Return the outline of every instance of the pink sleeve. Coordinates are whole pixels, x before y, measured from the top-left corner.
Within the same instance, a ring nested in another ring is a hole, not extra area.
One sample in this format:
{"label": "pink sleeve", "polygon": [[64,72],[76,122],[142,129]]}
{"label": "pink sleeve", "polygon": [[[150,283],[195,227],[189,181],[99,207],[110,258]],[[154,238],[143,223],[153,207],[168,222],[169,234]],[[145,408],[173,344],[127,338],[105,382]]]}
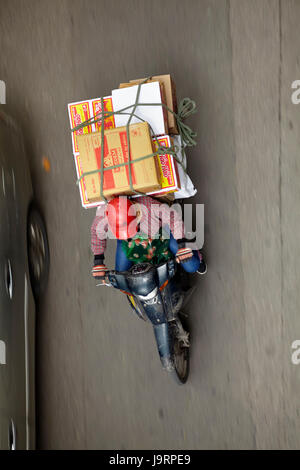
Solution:
{"label": "pink sleeve", "polygon": [[105,214],[104,213],[100,215],[96,215],[92,224],[91,229],[91,248],[94,255],[104,254],[106,248],[107,242],[106,237],[107,239],[107,228],[108,230],[107,221]]}

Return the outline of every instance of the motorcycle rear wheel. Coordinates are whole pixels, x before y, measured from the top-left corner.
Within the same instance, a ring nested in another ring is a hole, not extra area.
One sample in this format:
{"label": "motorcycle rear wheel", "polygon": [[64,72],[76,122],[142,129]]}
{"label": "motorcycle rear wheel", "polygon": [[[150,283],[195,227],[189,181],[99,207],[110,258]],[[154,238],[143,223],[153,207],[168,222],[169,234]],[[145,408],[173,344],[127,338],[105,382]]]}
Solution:
{"label": "motorcycle rear wheel", "polygon": [[176,322],[174,322],[173,329],[173,340],[174,362],[174,369],[170,372],[176,383],[182,385],[186,383],[189,375],[189,347],[183,345],[182,341],[178,339],[177,334],[178,329]]}

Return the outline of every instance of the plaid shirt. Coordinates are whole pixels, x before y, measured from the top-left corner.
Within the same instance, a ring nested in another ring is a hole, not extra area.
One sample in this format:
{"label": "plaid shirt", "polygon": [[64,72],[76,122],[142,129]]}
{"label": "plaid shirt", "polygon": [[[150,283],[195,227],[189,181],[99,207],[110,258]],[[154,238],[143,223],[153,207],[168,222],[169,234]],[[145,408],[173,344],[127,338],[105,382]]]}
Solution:
{"label": "plaid shirt", "polygon": [[[167,205],[160,202],[159,201],[148,196],[143,196],[135,199],[135,202],[139,203],[141,207],[140,231],[153,238],[162,226],[168,226],[176,240],[184,238],[184,225],[181,217],[178,212]],[[96,215],[91,227],[91,249],[95,256],[104,254],[107,243],[107,239],[108,223],[106,213],[106,203],[97,208]]]}

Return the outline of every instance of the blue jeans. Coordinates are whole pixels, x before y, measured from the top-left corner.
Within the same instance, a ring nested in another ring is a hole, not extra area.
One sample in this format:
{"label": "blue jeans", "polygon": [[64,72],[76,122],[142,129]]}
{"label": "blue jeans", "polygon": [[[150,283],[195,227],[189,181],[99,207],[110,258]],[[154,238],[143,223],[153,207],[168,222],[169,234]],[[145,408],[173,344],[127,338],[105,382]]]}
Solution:
{"label": "blue jeans", "polygon": [[[132,261],[128,260],[125,253],[122,248],[122,240],[117,240],[117,245],[115,261],[115,269],[118,271],[125,271],[129,270],[132,265]],[[200,259],[197,251],[193,251],[193,257],[189,260],[181,264],[186,272],[193,273],[197,271],[200,265]],[[178,244],[176,240],[170,232],[170,239],[169,248],[172,253],[176,255],[178,248]]]}

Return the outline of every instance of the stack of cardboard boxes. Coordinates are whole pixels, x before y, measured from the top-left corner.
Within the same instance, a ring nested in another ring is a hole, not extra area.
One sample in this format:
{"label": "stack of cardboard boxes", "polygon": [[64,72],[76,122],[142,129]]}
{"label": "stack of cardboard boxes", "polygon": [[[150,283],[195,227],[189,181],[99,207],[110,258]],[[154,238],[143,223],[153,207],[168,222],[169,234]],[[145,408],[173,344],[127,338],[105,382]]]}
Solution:
{"label": "stack of cardboard boxes", "polygon": [[[112,90],[112,94],[103,98],[104,111],[117,113],[104,118],[104,148],[102,153],[101,121],[86,126],[72,133],[73,152],[79,185],[82,204],[85,208],[98,206],[104,202],[101,196],[101,178],[104,197],[123,194],[135,196],[130,187],[130,178],[128,164],[128,146],[126,126],[136,100],[139,104],[131,117],[129,129],[131,172],[132,184],[135,191],[156,197],[171,200],[177,197],[190,197],[196,192],[190,180],[172,154],[156,155],[142,159],[148,155],[154,153],[158,145],[168,148],[173,147],[173,138],[179,139],[175,116],[165,108],[163,104],[176,113],[177,107],[175,85],[170,75],[163,75],[153,77],[145,82],[145,79],[133,80],[127,83],[121,83],[118,89]],[[69,103],[68,108],[71,129],[89,119],[102,117],[96,114],[102,112],[101,105],[101,98]],[[101,168],[114,167],[104,171],[101,177]]]}

